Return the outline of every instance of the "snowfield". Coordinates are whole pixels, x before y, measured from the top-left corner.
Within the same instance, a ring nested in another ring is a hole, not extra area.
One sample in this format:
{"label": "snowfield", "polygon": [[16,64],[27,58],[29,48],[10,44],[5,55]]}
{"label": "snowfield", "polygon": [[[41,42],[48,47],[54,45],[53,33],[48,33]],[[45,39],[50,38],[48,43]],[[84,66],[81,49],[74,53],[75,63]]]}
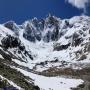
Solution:
{"label": "snowfield", "polygon": [[17,70],[24,74],[26,76],[28,76],[34,80],[36,86],[37,84],[40,88],[40,90],[71,90],[71,88],[74,88],[83,83],[84,81],[80,79],[71,79],[60,77],[61,76],[55,77],[47,77],[34,74],[23,70],[19,68],[17,68]]}

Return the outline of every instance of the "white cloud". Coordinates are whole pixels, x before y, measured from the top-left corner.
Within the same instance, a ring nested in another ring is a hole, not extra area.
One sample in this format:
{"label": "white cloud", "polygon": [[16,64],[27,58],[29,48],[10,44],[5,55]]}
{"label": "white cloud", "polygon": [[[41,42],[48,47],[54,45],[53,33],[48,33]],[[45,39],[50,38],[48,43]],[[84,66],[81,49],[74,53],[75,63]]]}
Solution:
{"label": "white cloud", "polygon": [[89,1],[90,0],[67,0],[65,1],[71,4],[77,8],[80,9],[84,9],[82,10],[86,11],[86,6],[88,5]]}

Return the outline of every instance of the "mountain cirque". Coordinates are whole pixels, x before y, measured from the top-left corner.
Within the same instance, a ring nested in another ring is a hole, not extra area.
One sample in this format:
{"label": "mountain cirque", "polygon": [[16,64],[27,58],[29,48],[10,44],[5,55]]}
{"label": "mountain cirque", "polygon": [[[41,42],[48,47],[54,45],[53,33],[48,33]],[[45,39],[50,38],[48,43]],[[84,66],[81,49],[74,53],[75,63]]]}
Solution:
{"label": "mountain cirque", "polygon": [[9,21],[3,24],[0,24],[0,75],[0,83],[3,83],[0,87],[1,88],[12,88],[9,90],[13,90],[11,89],[14,88],[21,90],[72,90],[90,90],[90,77],[89,79],[90,71],[90,17],[88,16],[77,16],[73,17],[70,19],[61,19],[51,15],[50,15],[45,18],[39,20],[36,18],[29,20],[25,21],[22,25],[18,25],[13,21]]}

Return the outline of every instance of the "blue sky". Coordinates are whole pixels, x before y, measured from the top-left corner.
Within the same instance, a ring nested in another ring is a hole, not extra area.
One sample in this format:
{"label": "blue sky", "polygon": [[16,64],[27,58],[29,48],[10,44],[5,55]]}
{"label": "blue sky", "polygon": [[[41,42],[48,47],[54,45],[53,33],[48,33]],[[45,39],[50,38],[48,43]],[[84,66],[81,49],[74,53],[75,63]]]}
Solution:
{"label": "blue sky", "polygon": [[[81,10],[75,7],[70,4],[65,2],[65,0],[0,0],[0,23],[3,23],[9,20],[14,20],[15,22],[20,24],[24,22],[25,20],[30,19],[34,17],[36,17],[40,19],[40,18],[47,17],[45,16],[49,14],[47,13],[50,13],[58,17],[63,18],[69,18],[73,16],[82,14],[83,12],[83,10]],[[87,15],[89,15],[90,17],[90,6],[88,6],[87,9]]]}

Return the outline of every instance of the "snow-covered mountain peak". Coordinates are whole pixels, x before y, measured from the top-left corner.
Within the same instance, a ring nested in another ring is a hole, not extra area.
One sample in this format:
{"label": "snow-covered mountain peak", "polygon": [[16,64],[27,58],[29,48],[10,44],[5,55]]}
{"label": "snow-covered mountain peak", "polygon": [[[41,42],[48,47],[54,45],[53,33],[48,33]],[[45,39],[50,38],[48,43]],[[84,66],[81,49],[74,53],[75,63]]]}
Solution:
{"label": "snow-covered mountain peak", "polygon": [[[38,42],[42,41],[47,42],[48,45],[48,42],[60,43],[60,45],[66,45],[68,44],[70,46],[78,46],[86,42],[88,42],[90,31],[90,25],[89,27],[90,21],[90,17],[86,16],[76,16],[70,19],[65,19],[61,20],[61,19],[51,15],[47,16],[46,18],[39,20],[36,18],[35,18],[31,20],[26,21],[20,26],[23,28],[21,28],[13,22],[9,22],[9,23],[11,26],[15,26],[18,27],[18,34],[21,35],[18,37],[21,37],[31,42],[35,42],[40,41]],[[14,27],[14,32],[17,28]],[[8,24],[7,22],[6,25]],[[4,25],[5,27],[5,24]]]}
{"label": "snow-covered mountain peak", "polygon": [[9,21],[3,24],[3,25],[9,29],[13,30],[17,29],[15,30],[19,29],[19,26],[13,21]]}

